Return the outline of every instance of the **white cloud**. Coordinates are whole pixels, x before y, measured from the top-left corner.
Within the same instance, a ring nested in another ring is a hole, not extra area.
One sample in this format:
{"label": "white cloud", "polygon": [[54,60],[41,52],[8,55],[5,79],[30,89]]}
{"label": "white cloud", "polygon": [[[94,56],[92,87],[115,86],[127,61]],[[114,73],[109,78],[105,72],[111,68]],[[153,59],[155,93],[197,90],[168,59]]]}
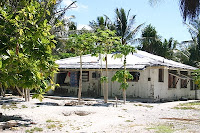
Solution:
{"label": "white cloud", "polygon": [[[72,10],[80,11],[82,9],[88,9],[88,6],[84,5],[80,3],[77,2],[70,7],[73,7]],[[63,0],[62,3],[63,6],[68,6],[74,1],[72,0]]]}
{"label": "white cloud", "polygon": [[77,27],[78,30],[84,29],[83,28],[87,30],[91,30],[92,28],[90,26],[83,24],[78,24]]}

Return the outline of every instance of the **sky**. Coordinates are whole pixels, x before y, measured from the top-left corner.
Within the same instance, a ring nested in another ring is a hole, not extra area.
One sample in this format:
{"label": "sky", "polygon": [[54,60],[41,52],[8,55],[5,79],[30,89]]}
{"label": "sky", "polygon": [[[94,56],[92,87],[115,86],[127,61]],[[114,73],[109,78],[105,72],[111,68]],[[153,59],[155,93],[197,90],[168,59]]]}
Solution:
{"label": "sky", "polygon": [[[179,42],[190,40],[191,40],[191,37],[188,31],[187,27],[183,22],[182,15],[181,17],[179,6],[179,0],[158,0],[159,3],[151,5],[148,0],[77,0],[76,6],[78,7],[67,11],[66,14],[67,17],[74,15],[76,19],[72,19],[72,21],[76,22],[79,29],[83,27],[88,28],[89,21],[93,21],[94,19],[96,22],[97,17],[100,16],[107,15],[113,22],[115,18],[115,9],[118,8],[124,8],[127,13],[130,8],[131,12],[130,10],[130,16],[135,15],[136,15],[136,22],[133,27],[137,27],[140,24],[144,23],[146,24],[142,27],[144,28],[149,24],[150,24],[155,27],[158,34],[164,39],[168,39],[172,37]],[[63,0],[62,6],[63,5],[68,5],[73,1],[71,0]],[[137,36],[138,38],[141,37],[141,31],[140,31]]]}

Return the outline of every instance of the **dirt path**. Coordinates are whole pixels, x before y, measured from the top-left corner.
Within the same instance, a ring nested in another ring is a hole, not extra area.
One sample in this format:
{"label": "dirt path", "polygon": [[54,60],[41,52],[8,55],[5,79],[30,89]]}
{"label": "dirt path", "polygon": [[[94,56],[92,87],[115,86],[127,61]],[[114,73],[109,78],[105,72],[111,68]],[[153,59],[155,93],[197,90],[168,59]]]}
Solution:
{"label": "dirt path", "polygon": [[1,124],[13,119],[17,122],[17,126],[9,129],[7,128],[1,131],[6,133],[11,132],[17,133],[26,132],[34,132],[38,131],[45,132],[57,132],[55,133],[64,132],[68,132],[72,133],[77,132],[90,132],[88,133],[96,132],[101,133],[105,132],[107,133],[114,132],[118,133],[123,132],[137,133],[166,132],[176,132],[181,133],[200,132],[200,113],[199,108],[185,109],[173,109],[181,103],[195,102],[193,101],[183,101],[164,103],[148,103],[130,102],[125,105],[121,104],[117,107],[113,107],[112,102],[109,107],[104,106],[100,101],[90,101],[86,103],[90,104],[94,104],[97,106],[64,106],[65,104],[70,102],[70,100],[56,100],[45,98],[41,104],[37,99],[33,99],[27,103],[23,102],[21,98],[12,98],[7,104],[5,100],[0,100],[0,110],[3,114],[3,120],[0,121],[0,125]]}

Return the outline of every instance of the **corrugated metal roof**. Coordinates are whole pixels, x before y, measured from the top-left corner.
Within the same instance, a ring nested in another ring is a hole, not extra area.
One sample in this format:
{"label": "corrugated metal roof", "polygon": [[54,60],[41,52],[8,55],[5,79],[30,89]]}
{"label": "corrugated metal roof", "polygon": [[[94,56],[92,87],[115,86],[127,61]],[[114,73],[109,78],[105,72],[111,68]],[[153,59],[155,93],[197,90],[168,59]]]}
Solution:
{"label": "corrugated metal roof", "polygon": [[[136,69],[141,70],[147,68],[145,67],[154,66],[164,66],[168,67],[186,69],[193,70],[197,69],[197,68],[187,65],[170,60],[163,58],[163,57],[151,54],[144,51],[137,50],[137,52],[132,54],[129,54],[127,57],[127,69]],[[86,55],[83,55],[82,58],[83,66],[82,64],[83,69],[100,69],[101,67],[101,62],[100,58],[95,56],[91,56],[90,54]],[[59,68],[66,69],[76,69],[80,68],[80,59],[78,55],[77,57],[73,57],[64,59],[58,60],[56,62],[59,66]],[[118,69],[123,68],[123,59],[119,58],[115,59],[111,56],[113,56],[113,54],[108,54],[108,68],[111,69]],[[105,61],[102,61],[102,68],[106,68],[106,66]],[[103,54],[102,57],[103,58],[104,58]]]}

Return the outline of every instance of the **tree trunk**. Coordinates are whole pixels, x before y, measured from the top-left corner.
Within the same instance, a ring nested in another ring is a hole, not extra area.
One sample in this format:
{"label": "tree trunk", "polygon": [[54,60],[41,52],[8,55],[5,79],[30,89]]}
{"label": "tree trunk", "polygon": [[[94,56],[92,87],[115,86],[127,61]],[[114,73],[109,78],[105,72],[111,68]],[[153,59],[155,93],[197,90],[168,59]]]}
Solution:
{"label": "tree trunk", "polygon": [[26,103],[28,101],[30,101],[30,90],[29,89],[25,89],[25,92],[24,95]]}
{"label": "tree trunk", "polygon": [[82,55],[80,55],[80,76],[79,85],[78,98],[78,104],[80,105],[81,98],[82,84]]}
{"label": "tree trunk", "polygon": [[[101,77],[103,77],[102,64],[102,54],[100,53],[101,66],[101,69],[100,73]],[[105,89],[104,91],[104,82],[101,82],[101,78],[100,80],[101,85],[101,89],[102,90],[104,94]],[[100,95],[101,97],[101,92],[100,90]]]}
{"label": "tree trunk", "polygon": [[28,99],[27,98],[27,89],[25,89],[24,98],[25,96],[25,101],[26,103]]}
{"label": "tree trunk", "polygon": [[[126,88],[124,88],[123,91],[123,95],[124,105],[126,102]],[[125,74],[126,68],[126,56],[124,56],[124,75]],[[128,82],[126,80],[126,79],[125,75],[124,76],[124,83]]]}
{"label": "tree trunk", "polygon": [[[104,102],[107,103],[108,103],[108,81],[106,81],[105,91],[104,96]],[[106,76],[108,79],[108,71],[107,64],[108,60],[107,55],[106,53]]]}
{"label": "tree trunk", "polygon": [[22,91],[23,95],[23,98],[25,98],[25,89],[23,87]]}
{"label": "tree trunk", "polygon": [[125,105],[126,103],[126,91],[127,90],[123,89],[123,101]]}
{"label": "tree trunk", "polygon": [[1,94],[4,98],[5,96],[5,91],[3,87],[1,89]]}
{"label": "tree trunk", "polygon": [[27,89],[27,100],[30,101],[30,89]]}
{"label": "tree trunk", "polygon": [[23,97],[23,93],[16,85],[16,88],[19,94]]}

